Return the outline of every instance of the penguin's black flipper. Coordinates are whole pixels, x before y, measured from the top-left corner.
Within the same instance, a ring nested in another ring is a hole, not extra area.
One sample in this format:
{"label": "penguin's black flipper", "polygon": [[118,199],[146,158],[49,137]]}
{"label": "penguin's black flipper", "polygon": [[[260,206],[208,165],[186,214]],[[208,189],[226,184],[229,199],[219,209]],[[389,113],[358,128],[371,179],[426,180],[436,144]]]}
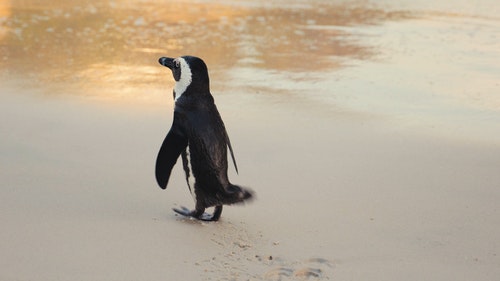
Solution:
{"label": "penguin's black flipper", "polygon": [[175,120],[171,129],[164,140],[157,156],[155,173],[157,182],[162,189],[166,189],[171,172],[172,169],[181,153],[185,150],[189,142],[177,128]]}
{"label": "penguin's black flipper", "polygon": [[238,174],[238,169],[235,158],[231,144],[229,138],[226,133],[226,138],[228,149],[229,147],[230,154],[232,158],[233,163],[237,174]]}
{"label": "penguin's black flipper", "polygon": [[238,174],[238,169],[234,154],[228,134],[219,112],[214,103],[212,110],[210,114],[214,115],[217,121],[216,122],[217,129],[221,131],[224,136],[226,144],[228,148],[237,174]]}

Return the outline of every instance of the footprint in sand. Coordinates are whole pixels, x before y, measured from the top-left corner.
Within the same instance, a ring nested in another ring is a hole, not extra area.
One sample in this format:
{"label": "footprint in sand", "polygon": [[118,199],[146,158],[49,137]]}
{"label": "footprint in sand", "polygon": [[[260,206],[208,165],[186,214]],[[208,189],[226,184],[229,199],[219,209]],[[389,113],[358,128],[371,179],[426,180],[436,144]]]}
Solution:
{"label": "footprint in sand", "polygon": [[333,268],[333,263],[326,259],[320,258],[313,258],[305,261],[292,264],[286,266],[282,266],[269,270],[264,276],[265,279],[271,281],[298,280],[317,280],[328,279],[330,272]]}
{"label": "footprint in sand", "polygon": [[[261,233],[251,233],[243,223],[220,222],[216,224],[210,224],[211,228],[207,229],[207,234],[211,235],[210,241],[218,246],[218,250],[196,261],[195,264],[203,273],[203,280],[225,280],[229,281],[236,280],[268,281],[309,280],[307,281],[322,280],[329,280],[333,273],[334,265],[330,260],[318,257],[305,260],[293,261],[287,259],[283,257],[259,253],[259,245],[263,243]],[[272,245],[276,246],[280,243],[276,242]]]}
{"label": "footprint in sand", "polygon": [[267,280],[275,280],[277,281],[282,280],[282,277],[289,277],[293,275],[293,269],[284,267],[277,267],[279,268],[275,268],[267,272],[264,276],[266,279]]}

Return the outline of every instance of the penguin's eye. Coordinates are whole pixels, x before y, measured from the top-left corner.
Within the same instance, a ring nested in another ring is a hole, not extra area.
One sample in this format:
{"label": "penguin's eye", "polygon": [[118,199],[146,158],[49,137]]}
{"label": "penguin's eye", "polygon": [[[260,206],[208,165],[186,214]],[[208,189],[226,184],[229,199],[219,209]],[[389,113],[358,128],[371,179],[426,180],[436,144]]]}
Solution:
{"label": "penguin's eye", "polygon": [[175,68],[179,68],[180,66],[180,62],[177,60],[174,61],[174,66]]}

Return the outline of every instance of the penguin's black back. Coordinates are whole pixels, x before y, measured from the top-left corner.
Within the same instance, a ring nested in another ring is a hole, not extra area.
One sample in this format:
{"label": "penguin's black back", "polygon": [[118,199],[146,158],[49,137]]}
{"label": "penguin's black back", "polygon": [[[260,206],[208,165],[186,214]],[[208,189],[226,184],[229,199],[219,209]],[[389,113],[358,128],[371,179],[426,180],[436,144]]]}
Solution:
{"label": "penguin's black back", "polygon": [[192,171],[196,179],[196,182],[203,186],[204,189],[211,189],[226,188],[229,184],[227,173],[228,166],[227,161],[227,147],[229,146],[227,133],[225,127],[211,95],[203,97],[184,97],[176,102],[175,113],[184,124],[185,133],[189,141],[189,150],[190,154]]}

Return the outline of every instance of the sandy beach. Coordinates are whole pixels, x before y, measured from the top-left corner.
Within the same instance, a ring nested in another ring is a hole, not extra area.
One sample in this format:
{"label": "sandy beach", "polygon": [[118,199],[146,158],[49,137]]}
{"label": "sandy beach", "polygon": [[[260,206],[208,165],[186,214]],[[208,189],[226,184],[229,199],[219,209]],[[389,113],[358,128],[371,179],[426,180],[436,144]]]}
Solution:
{"label": "sandy beach", "polygon": [[[499,91],[500,39],[497,31],[500,21],[489,0],[469,4],[462,0],[450,8],[445,1],[414,4],[410,1],[357,2],[295,1],[287,6],[262,2],[210,3],[202,1],[162,2],[121,1],[73,2],[54,1],[44,6],[35,1],[0,1],[0,182],[0,280],[441,280],[496,280],[500,274],[500,107]],[[230,169],[231,181],[254,189],[257,199],[246,205],[225,207],[221,220],[214,224],[178,217],[171,208],[194,205],[180,166],[175,167],[167,190],[158,189],[154,176],[154,162],[159,148],[172,122],[172,75],[157,63],[158,56],[192,54],[204,58],[210,70],[212,92],[231,139],[240,173]]]}

